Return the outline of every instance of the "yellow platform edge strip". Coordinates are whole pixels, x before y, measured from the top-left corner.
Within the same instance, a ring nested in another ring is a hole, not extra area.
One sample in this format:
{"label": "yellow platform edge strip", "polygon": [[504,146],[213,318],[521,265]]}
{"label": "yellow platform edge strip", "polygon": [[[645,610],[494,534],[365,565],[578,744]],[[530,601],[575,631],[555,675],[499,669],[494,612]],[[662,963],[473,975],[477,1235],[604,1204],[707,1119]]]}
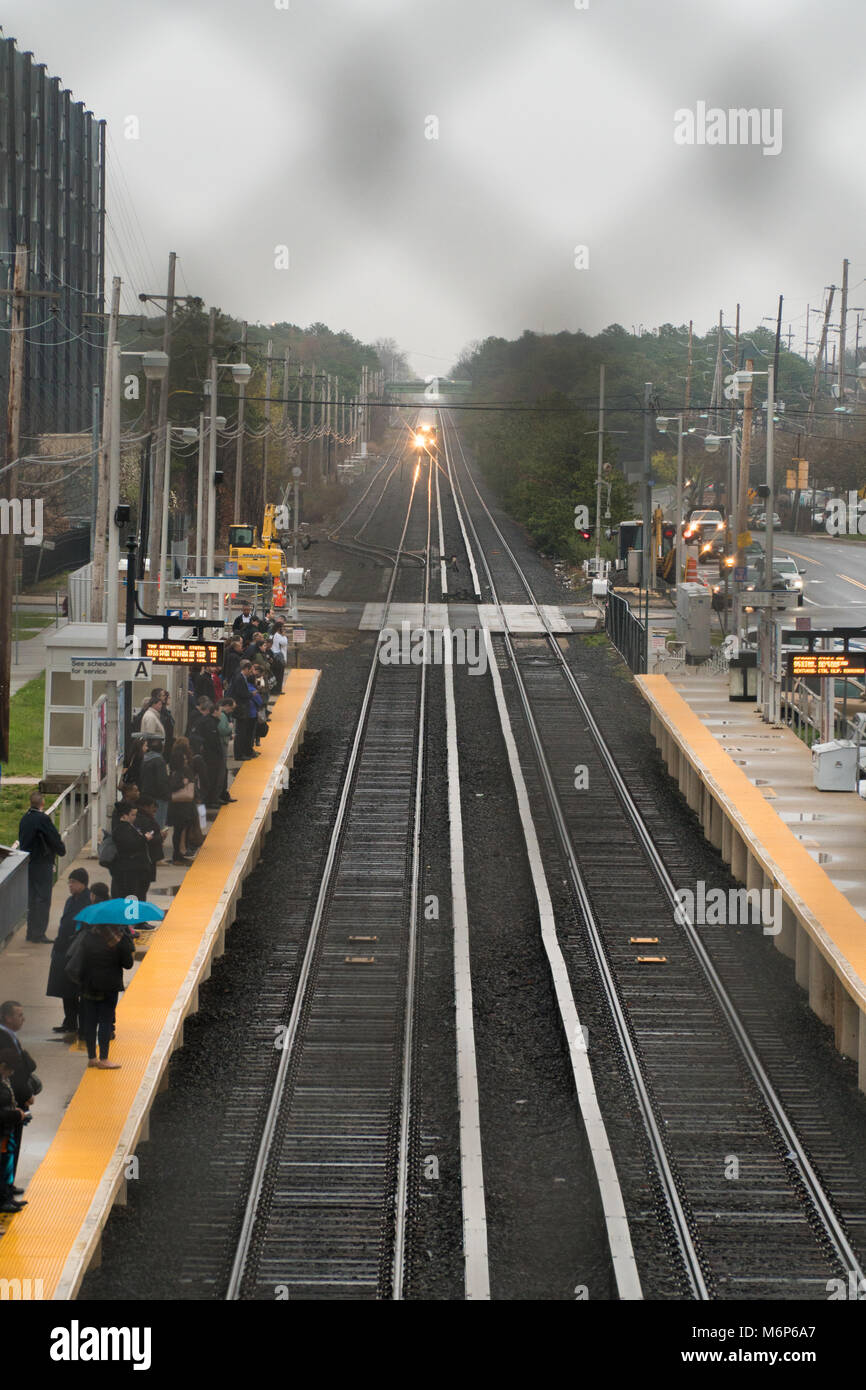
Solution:
{"label": "yellow platform edge strip", "polygon": [[256,848],[266,832],[268,816],[278,802],[285,765],[290,767],[299,748],[320,672],[305,668],[288,672],[284,692],[272,707],[269,736],[260,745],[260,758],[243,764],[231,785],[238,804],[222,807],[129,986],[119,1000],[112,1058],[123,1063],[119,1071],[86,1069],[43,1160],[27,1187],[28,1207],[8,1221],[0,1245],[0,1279],[31,1281],[45,1299],[74,1299],[113,1204],[124,1183],[124,1168],[143,1131],[162,1076],[181,1037],[183,1018],[197,1007],[197,987],[209,975],[210,961],[247,874],[257,862]]}
{"label": "yellow platform edge strip", "polygon": [[722,799],[722,812],[732,820],[745,843],[781,892],[834,971],[843,977],[853,997],[866,1012],[866,923],[820,865],[809,854],[764,796],[722,747],[716,738],[664,675],[640,675],[635,678],[641,693],[708,788]]}

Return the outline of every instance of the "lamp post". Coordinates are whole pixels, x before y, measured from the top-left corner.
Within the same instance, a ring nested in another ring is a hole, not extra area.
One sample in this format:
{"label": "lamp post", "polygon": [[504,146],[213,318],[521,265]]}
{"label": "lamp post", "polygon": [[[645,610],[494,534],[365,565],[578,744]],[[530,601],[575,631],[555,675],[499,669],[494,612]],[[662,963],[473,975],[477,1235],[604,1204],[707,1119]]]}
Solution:
{"label": "lamp post", "polygon": [[246,363],[219,363],[214,355],[210,361],[209,375],[210,391],[210,408],[208,492],[207,541],[206,559],[208,576],[213,574],[216,525],[216,482],[215,478],[216,470],[218,372],[223,369],[230,370],[235,383],[240,386],[248,382],[252,374],[252,367]]}
{"label": "lamp post", "polygon": [[183,443],[195,443],[199,438],[199,431],[192,427],[174,427],[166,425],[165,454],[163,477],[163,500],[161,526],[161,536],[158,585],[158,596],[162,602],[157,606],[164,609],[167,605],[167,594],[169,578],[167,560],[170,477],[170,445],[172,432],[179,434]]}
{"label": "lamp post", "polygon": [[683,414],[672,417],[657,417],[656,426],[659,433],[666,434],[670,425],[677,423],[677,475],[675,512],[676,526],[676,584],[680,583],[682,579],[684,556],[683,517]]}

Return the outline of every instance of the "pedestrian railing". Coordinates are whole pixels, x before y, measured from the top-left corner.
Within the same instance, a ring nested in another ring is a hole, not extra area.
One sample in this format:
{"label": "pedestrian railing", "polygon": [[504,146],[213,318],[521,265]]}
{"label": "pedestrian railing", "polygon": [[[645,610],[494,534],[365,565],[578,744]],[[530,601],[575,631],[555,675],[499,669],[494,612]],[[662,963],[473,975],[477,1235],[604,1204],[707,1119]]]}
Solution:
{"label": "pedestrian railing", "polygon": [[642,673],[646,672],[647,653],[646,626],[633,612],[628,601],[613,590],[609,590],[605,610],[605,629],[610,639],[633,673]]}
{"label": "pedestrian railing", "polygon": [[[78,856],[91,836],[91,817],[92,801],[89,774],[83,774],[65,788],[61,795],[45,808],[46,815],[57,818],[55,823],[67,849],[65,860],[67,865]],[[14,931],[27,909],[27,867],[29,856],[20,850],[17,838],[14,845],[0,857],[0,943]],[[55,882],[58,868],[61,876],[64,870],[61,862],[55,862]]]}

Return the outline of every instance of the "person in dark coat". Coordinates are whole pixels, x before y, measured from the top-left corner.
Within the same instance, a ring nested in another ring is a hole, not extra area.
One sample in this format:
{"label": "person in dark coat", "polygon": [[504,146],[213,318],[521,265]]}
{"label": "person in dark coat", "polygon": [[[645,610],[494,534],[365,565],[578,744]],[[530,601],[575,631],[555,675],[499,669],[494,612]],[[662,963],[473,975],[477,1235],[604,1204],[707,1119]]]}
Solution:
{"label": "person in dark coat", "polygon": [[155,801],[157,808],[156,818],[161,828],[166,825],[170,791],[168,770],[163,753],[163,742],[156,739],[149,739],[147,743],[141,769],[139,784],[141,796]]}
{"label": "person in dark coat", "polygon": [[20,849],[28,853],[28,906],[26,939],[31,942],[48,943],[47,928],[51,904],[55,859],[66,854],[66,847],[59,833],[44,811],[44,797],[38,790],[30,794],[30,808],[20,820],[18,838]]}
{"label": "person in dark coat", "polygon": [[187,864],[189,860],[186,855],[188,832],[193,822],[198,820],[197,804],[195,784],[196,777],[190,745],[186,738],[177,739],[172,756],[169,782],[173,798],[191,784],[193,788],[192,799],[171,800],[168,809],[168,823],[173,829],[172,864]]}
{"label": "person in dark coat", "polygon": [[16,1053],[10,1048],[1,1048],[0,1053],[0,1213],[15,1214],[25,1206],[27,1202],[17,1200],[17,1195],[21,1190],[14,1186],[15,1169],[17,1165],[17,1148],[16,1137],[31,1117],[17,1104],[12,1084],[12,1079],[17,1059]]}
{"label": "person in dark coat", "polygon": [[219,715],[212,701],[202,697],[198,702],[195,726],[195,743],[191,732],[191,744],[197,747],[204,765],[205,777],[202,791],[205,804],[211,806],[217,805],[223,795],[226,781],[226,763],[219,731]]}
{"label": "person in dark coat", "polygon": [[66,974],[65,965],[66,955],[78,929],[76,916],[90,902],[88,872],[78,867],[70,872],[68,882],[70,896],[65,904],[52,949],[46,996],[62,998],[64,1011],[62,1024],[52,1030],[58,1033],[78,1033],[78,993]]}
{"label": "person in dark coat", "polygon": [[145,838],[147,844],[150,863],[150,887],[156,880],[158,863],[164,858],[163,833],[156,819],[156,803],[151,799],[143,798],[139,802],[135,823],[135,827]]}
{"label": "person in dark coat", "polygon": [[225,694],[238,667],[242,658],[243,643],[239,636],[232,639],[225,653],[223,662],[222,675],[223,692]]}
{"label": "person in dark coat", "polygon": [[243,761],[255,755],[252,748],[256,717],[255,711],[251,705],[250,693],[247,678],[251,670],[251,663],[247,660],[242,660],[228,688],[228,695],[235,701],[235,732],[234,749],[235,757]]}
{"label": "person in dark coat", "polygon": [[170,708],[170,692],[166,689],[161,690],[162,702],[161,720],[165,731],[165,741],[164,754],[166,759],[170,759],[175,740],[175,720]]}
{"label": "person in dark coat", "polygon": [[80,968],[81,1013],[82,1029],[88,1053],[88,1066],[103,1069],[116,1069],[121,1064],[108,1061],[118,995],[123,989],[123,971],[132,968],[134,961],[133,941],[121,926],[99,924],[93,927],[87,933],[83,944]]}
{"label": "person in dark coat", "polygon": [[249,641],[249,635],[254,629],[257,619],[256,615],[249,602],[243,602],[241,613],[236,616],[232,625],[233,632],[241,636],[244,641]]}
{"label": "person in dark coat", "polygon": [[[135,827],[137,808],[124,800],[117,809],[117,823],[113,833],[118,855],[110,866],[113,897],[135,896],[140,899],[146,898],[151,879],[151,866],[148,847],[148,838]],[[154,832],[150,830],[149,835],[153,837]]]}
{"label": "person in dark coat", "polygon": [[[27,1115],[35,1095],[42,1085],[34,1079],[36,1063],[32,1056],[24,1049],[17,1035],[25,1020],[24,1010],[18,1001],[8,1000],[0,1004],[0,1047],[9,1048],[16,1054],[16,1062],[10,1080],[17,1106]],[[13,1168],[13,1177],[19,1163],[21,1135],[26,1118],[18,1121],[13,1136],[15,1148]]]}

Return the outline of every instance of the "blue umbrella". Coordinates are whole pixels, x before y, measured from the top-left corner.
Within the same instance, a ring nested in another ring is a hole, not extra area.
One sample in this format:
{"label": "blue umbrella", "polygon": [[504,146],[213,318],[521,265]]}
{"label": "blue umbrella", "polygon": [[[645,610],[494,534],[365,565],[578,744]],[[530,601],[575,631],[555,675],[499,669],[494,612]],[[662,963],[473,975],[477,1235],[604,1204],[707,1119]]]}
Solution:
{"label": "blue umbrella", "polygon": [[149,902],[132,897],[111,899],[90,905],[77,914],[74,920],[88,924],[111,924],[120,926],[135,925],[150,920],[161,921],[165,916],[165,910]]}

